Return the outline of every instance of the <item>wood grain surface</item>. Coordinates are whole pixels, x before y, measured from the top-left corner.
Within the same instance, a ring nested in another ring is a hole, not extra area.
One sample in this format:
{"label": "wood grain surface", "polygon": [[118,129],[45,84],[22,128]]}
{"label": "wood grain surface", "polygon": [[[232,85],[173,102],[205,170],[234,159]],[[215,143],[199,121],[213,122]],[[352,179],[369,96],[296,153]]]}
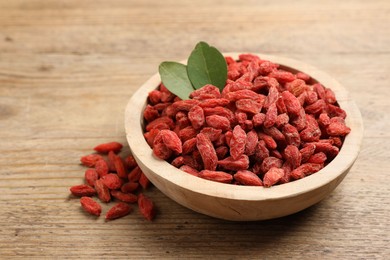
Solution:
{"label": "wood grain surface", "polygon": [[[0,226],[0,258],[71,258],[186,259],[190,258],[245,259],[274,258],[321,259],[359,259],[388,258],[390,254],[390,187],[389,183],[390,111],[390,2],[386,0],[366,1],[231,1],[181,1],[69,0],[65,1],[45,0],[0,0]],[[141,218],[137,210],[127,217],[109,222],[89,216],[81,210],[78,200],[69,196],[69,187],[82,182],[84,169],[79,163],[79,156],[90,153],[95,144],[113,140],[125,143],[124,110],[129,99],[138,87],[155,72],[161,60],[184,60],[199,40],[206,41],[225,52],[261,52],[298,59],[315,66],[331,75],[346,87],[362,112],[365,128],[365,135],[360,155],[347,177],[329,197],[320,203],[299,213],[283,218],[260,222],[232,222],[215,219],[196,213],[173,202],[155,188],[148,190],[147,194],[152,197],[159,209],[158,217],[151,223]]]}

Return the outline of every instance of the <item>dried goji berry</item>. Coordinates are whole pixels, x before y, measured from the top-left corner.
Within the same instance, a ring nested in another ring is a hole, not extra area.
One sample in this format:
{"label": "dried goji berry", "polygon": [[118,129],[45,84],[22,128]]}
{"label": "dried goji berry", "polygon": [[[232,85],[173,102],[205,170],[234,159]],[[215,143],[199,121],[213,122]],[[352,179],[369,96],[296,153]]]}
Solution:
{"label": "dried goji berry", "polygon": [[227,170],[231,170],[235,171],[242,170],[247,170],[249,166],[249,159],[247,155],[243,154],[239,157],[235,159],[231,156],[224,159],[218,161],[218,165],[222,167]]}
{"label": "dried goji berry", "polygon": [[138,205],[140,212],[146,219],[150,221],[154,218],[156,213],[153,202],[148,197],[141,193],[138,196]]}
{"label": "dried goji berry", "polygon": [[99,179],[95,183],[95,187],[97,194],[99,198],[102,202],[109,202],[111,199],[110,193],[108,187],[104,185],[103,181]]}
{"label": "dried goji berry", "polygon": [[95,169],[87,169],[85,172],[85,180],[87,184],[93,187],[94,187],[94,184],[97,179],[99,179],[99,176]]}
{"label": "dried goji berry", "polygon": [[130,170],[137,166],[137,163],[134,157],[132,156],[134,155],[128,155],[124,160],[126,166],[128,170]]}
{"label": "dried goji berry", "polygon": [[117,142],[111,142],[107,143],[104,143],[99,145],[94,148],[94,150],[100,153],[109,153],[107,152],[112,151],[116,153],[117,153],[122,149],[123,145]]}
{"label": "dried goji berry", "polygon": [[237,181],[241,184],[251,186],[263,186],[263,184],[261,180],[257,175],[250,171],[246,170],[240,170],[235,173],[233,177],[235,178],[233,179]]}
{"label": "dried goji berry", "polygon": [[199,171],[198,177],[209,180],[217,182],[226,183],[231,183],[232,179],[233,181],[233,177],[232,175],[222,171],[203,170],[200,173]]}
{"label": "dried goji berry", "polygon": [[138,197],[137,196],[137,195],[130,193],[124,193],[120,191],[116,190],[111,190],[110,192],[112,196],[113,197],[118,200],[128,203],[133,203],[137,202]]}
{"label": "dried goji berry", "polygon": [[188,113],[188,119],[190,120],[191,124],[194,129],[199,129],[203,126],[205,122],[205,118],[203,110],[200,106],[196,105],[197,106],[193,106]]}
{"label": "dried goji berry", "polygon": [[111,190],[119,189],[122,186],[123,182],[118,176],[117,174],[113,174],[111,173],[104,176],[100,179],[106,187],[110,189]]}
{"label": "dried goji berry", "polygon": [[123,217],[129,214],[132,210],[132,209],[128,204],[121,202],[119,203],[118,203],[108,210],[108,211],[105,216],[106,220],[112,220]]}
{"label": "dried goji berry", "polygon": [[114,164],[117,174],[119,177],[124,179],[127,178],[127,173],[123,162],[121,157],[117,156],[113,156]]}
{"label": "dried goji berry", "polygon": [[82,156],[80,159],[81,163],[86,166],[89,167],[94,167],[97,161],[101,160],[104,158],[100,155],[96,154],[89,154],[91,155]]}
{"label": "dried goji berry", "polygon": [[281,168],[279,168],[273,167],[266,172],[263,179],[263,185],[266,187],[270,187],[274,185],[280,181],[284,176],[284,170]]}
{"label": "dried goji berry", "polygon": [[198,176],[198,174],[199,172],[195,169],[187,165],[183,165],[180,167],[180,171],[181,170],[192,175],[197,176]]}
{"label": "dried goji berry", "polygon": [[81,205],[84,210],[89,213],[96,216],[100,216],[102,210],[101,205],[91,198],[89,197],[82,197],[80,200]]}
{"label": "dried goji berry", "polygon": [[138,182],[140,177],[142,173],[142,171],[139,166],[136,166],[128,175],[128,180],[131,182]]}
{"label": "dried goji berry", "polygon": [[270,156],[270,157],[265,158],[261,164],[260,170],[264,173],[268,172],[271,168],[275,167],[277,168],[281,168],[283,164],[283,162],[282,160],[275,157]]}
{"label": "dried goji berry", "polygon": [[230,141],[230,153],[233,158],[233,159],[237,159],[245,152],[246,138],[246,134],[244,130],[242,129],[240,125],[236,125],[238,126],[235,126],[232,132],[233,133],[232,137]]}
{"label": "dried goji berry", "polygon": [[201,133],[197,135],[197,148],[200,153],[204,165],[204,169],[211,170],[215,170],[216,168],[218,159],[214,148],[212,143],[211,142],[204,134]]}
{"label": "dried goji berry", "polygon": [[103,159],[102,159],[98,161],[97,161],[95,165],[95,169],[98,174],[100,178],[108,174],[109,170],[107,162]]}
{"label": "dried goji berry", "polygon": [[136,191],[139,186],[139,183],[135,182],[128,182],[124,184],[121,187],[121,191],[124,193],[131,193],[135,191]]}
{"label": "dried goji berry", "polygon": [[139,183],[142,187],[143,189],[147,189],[150,185],[150,181],[144,173],[142,172],[140,177],[139,179]]}
{"label": "dried goji berry", "polygon": [[96,194],[96,192],[94,188],[88,185],[82,184],[80,185],[72,186],[70,189],[71,193],[75,196],[81,197],[86,196],[92,196]]}
{"label": "dried goji berry", "polygon": [[220,129],[225,132],[226,131],[230,129],[230,122],[227,117],[216,115],[211,115],[206,117],[206,121],[207,125],[217,129]]}

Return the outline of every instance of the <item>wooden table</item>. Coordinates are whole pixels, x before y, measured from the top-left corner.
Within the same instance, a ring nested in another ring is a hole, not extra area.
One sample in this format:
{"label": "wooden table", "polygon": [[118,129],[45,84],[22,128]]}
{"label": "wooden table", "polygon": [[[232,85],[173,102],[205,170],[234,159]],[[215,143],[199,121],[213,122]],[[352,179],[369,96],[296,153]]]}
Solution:
{"label": "wooden table", "polygon": [[[122,0],[110,1],[1,0],[0,5],[0,197],[0,258],[20,257],[25,258],[159,258],[211,258],[230,259],[241,258],[356,259],[389,257],[390,211],[389,187],[390,107],[390,2],[386,0],[366,1],[231,1],[126,1]],[[170,200],[154,187],[146,193],[153,198],[160,212],[154,223],[143,220],[137,211],[127,217],[109,222],[89,216],[81,210],[78,200],[69,196],[69,187],[83,182],[84,169],[79,163],[79,157],[92,152],[92,147],[99,143],[113,140],[125,143],[124,110],[127,101],[138,87],[155,72],[161,60],[184,60],[199,40],[206,41],[224,51],[261,52],[299,59],[323,70],[333,76],[347,88],[361,109],[365,125],[365,135],[359,158],[342,184],[325,201],[294,215],[269,221],[241,223],[218,220],[191,211]]]}

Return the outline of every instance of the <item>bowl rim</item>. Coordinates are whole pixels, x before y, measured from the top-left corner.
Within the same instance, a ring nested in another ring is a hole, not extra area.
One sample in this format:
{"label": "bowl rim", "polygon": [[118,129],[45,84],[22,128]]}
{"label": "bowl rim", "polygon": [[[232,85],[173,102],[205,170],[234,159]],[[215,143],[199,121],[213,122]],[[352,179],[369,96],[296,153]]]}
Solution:
{"label": "bowl rim", "polygon": [[[154,156],[151,149],[144,138],[143,133],[142,124],[143,120],[142,116],[146,103],[147,97],[149,92],[157,88],[161,80],[158,72],[146,81],[131,97],[126,107],[125,114],[125,123],[126,137],[132,153],[141,168],[147,168],[156,174],[166,182],[179,186],[184,189],[197,193],[210,196],[229,199],[250,201],[267,200],[274,200],[297,196],[301,194],[315,190],[333,181],[349,169],[357,158],[363,138],[363,123],[360,111],[348,92],[341,84],[324,72],[310,65],[294,59],[260,53],[251,53],[257,55],[262,59],[271,61],[289,69],[306,73],[325,86],[331,88],[335,93],[338,103],[347,113],[346,124],[353,130],[346,137],[338,155],[325,167],[318,172],[304,178],[287,183],[266,188],[257,186],[246,186],[227,184],[206,180],[186,173],[176,168],[167,162]],[[238,59],[239,53],[235,52],[229,52],[222,55]],[[145,171],[147,178],[149,173]]]}

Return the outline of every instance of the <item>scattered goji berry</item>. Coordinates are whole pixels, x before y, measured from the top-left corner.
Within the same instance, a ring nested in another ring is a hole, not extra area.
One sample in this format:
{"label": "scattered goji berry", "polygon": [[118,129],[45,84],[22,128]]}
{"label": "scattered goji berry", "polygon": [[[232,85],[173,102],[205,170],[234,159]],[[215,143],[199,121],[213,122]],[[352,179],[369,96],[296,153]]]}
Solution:
{"label": "scattered goji berry", "polygon": [[72,186],[70,189],[71,193],[75,196],[81,197],[86,196],[92,196],[96,194],[96,190],[92,187],[88,185],[82,184],[80,185]]}
{"label": "scattered goji berry", "polygon": [[107,152],[112,151],[116,153],[117,153],[122,149],[123,145],[121,143],[115,142],[108,142],[110,143],[105,143],[98,145],[95,148],[94,146],[94,150],[100,153],[109,153]]}
{"label": "scattered goji berry", "polygon": [[140,193],[138,197],[138,205],[140,212],[147,220],[152,221],[156,214],[156,211],[154,207],[154,204],[151,199],[144,195],[145,194]]}
{"label": "scattered goji berry", "polygon": [[91,198],[89,197],[82,197],[80,200],[81,205],[84,210],[90,214],[97,216],[100,216],[102,209],[100,204]]}
{"label": "scattered goji berry", "polygon": [[121,202],[119,203],[118,203],[111,208],[109,210],[106,214],[105,218],[107,219],[105,220],[113,220],[118,218],[123,217],[129,214],[132,210],[131,206],[128,205],[128,204]]}

